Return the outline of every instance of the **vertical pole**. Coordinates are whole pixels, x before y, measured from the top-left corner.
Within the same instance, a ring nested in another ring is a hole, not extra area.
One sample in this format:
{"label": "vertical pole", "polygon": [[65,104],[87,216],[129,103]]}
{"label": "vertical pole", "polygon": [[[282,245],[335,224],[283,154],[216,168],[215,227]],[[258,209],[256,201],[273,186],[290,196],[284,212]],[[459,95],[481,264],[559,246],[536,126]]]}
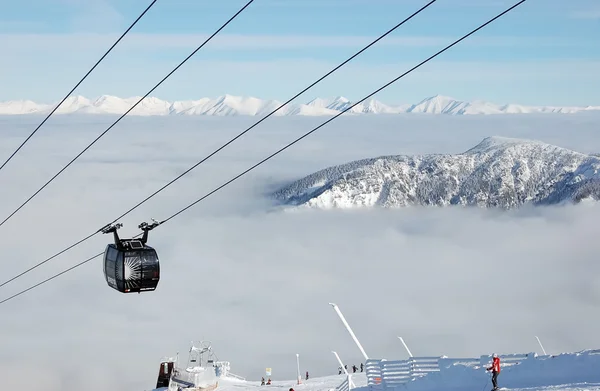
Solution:
{"label": "vertical pole", "polygon": [[398,337],[404,346],[404,347],[406,350],[409,356],[410,357],[412,358],[413,356],[411,352],[408,347],[404,341],[402,337]]}
{"label": "vertical pole", "polygon": [[299,355],[298,353],[296,354],[297,360],[297,383],[298,385],[301,384],[300,366],[299,365]]}
{"label": "vertical pole", "polygon": [[334,303],[329,303],[334,309],[340,318],[342,322],[351,336],[361,352],[365,360],[368,360],[368,357],[361,344],[360,343],[352,330],[341,312],[338,306]]}
{"label": "vertical pole", "polygon": [[548,355],[547,354],[540,340],[536,335],[535,337],[537,340],[544,354],[544,355]]}
{"label": "vertical pole", "polygon": [[172,378],[177,374],[179,366],[179,352],[177,352],[174,366],[173,367],[169,381],[169,385]]}

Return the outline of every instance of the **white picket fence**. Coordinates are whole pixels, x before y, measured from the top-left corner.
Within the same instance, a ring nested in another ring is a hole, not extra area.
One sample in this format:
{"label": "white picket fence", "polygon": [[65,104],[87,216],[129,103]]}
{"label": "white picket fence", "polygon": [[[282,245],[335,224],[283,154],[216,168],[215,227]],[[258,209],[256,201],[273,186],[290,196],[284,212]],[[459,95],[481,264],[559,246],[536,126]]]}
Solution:
{"label": "white picket fence", "polygon": [[[461,365],[471,367],[488,367],[491,363],[491,356],[487,355],[477,358],[459,358],[437,357],[413,357],[406,360],[400,360],[390,361],[383,359],[368,359],[365,366],[366,375],[368,380],[368,386],[371,391],[383,391],[395,388],[408,382],[435,372],[439,372],[441,368],[448,368],[455,365]],[[537,357],[536,353],[529,353],[525,354],[499,355],[503,367],[515,365],[525,360]]]}

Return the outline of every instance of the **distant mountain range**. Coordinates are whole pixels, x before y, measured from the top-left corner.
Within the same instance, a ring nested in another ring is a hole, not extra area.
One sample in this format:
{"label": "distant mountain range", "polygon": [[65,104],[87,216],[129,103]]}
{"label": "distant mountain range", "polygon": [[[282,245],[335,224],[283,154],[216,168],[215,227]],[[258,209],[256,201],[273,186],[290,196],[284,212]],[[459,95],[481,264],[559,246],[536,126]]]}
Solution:
{"label": "distant mountain range", "polygon": [[437,206],[460,205],[512,209],[524,204],[545,205],[600,199],[600,158],[597,154],[587,155],[538,141],[496,137],[488,137],[472,149],[460,154],[452,155],[439,154],[407,156],[386,156],[355,161],[322,170],[295,181],[273,193],[274,198],[285,205],[299,207],[327,208],[388,207],[404,207],[414,205],[430,205]]}
{"label": "distant mountain range", "polygon": [[[513,104],[500,105],[482,101],[464,102],[445,96],[435,95],[415,104],[392,106],[373,99],[368,100],[350,109],[348,114],[384,114],[417,113],[458,115],[536,113],[575,113],[585,111],[600,110],[600,106],[572,107],[528,106]],[[217,98],[202,98],[197,100],[179,101],[171,102],[152,97],[145,98],[130,114],[139,116],[168,115],[253,116],[264,116],[283,103],[275,100],[264,100],[257,98],[225,95]],[[141,97],[122,98],[105,95],[93,100],[80,96],[69,97],[54,114],[122,114],[132,107]],[[333,99],[316,98],[305,104],[289,104],[273,115],[281,116],[329,116],[337,114],[354,103],[343,97],[338,97]],[[0,115],[48,114],[57,104],[42,104],[27,100],[0,102]]]}

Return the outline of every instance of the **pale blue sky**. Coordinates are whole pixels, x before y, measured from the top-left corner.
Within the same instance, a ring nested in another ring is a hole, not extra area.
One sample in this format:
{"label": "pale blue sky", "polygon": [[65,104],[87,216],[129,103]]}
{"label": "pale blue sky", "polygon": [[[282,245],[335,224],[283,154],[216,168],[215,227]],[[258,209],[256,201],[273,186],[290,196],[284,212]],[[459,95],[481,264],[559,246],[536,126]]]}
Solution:
{"label": "pale blue sky", "polygon": [[[442,94],[465,100],[481,99],[498,103],[569,105],[600,105],[600,0],[530,0],[507,15],[376,96],[385,103],[413,103],[431,95]],[[251,6],[152,95],[167,100],[194,99],[229,94],[285,100],[424,4],[427,0],[257,0]],[[29,99],[40,102],[54,102],[62,97],[150,2],[145,0],[0,0],[0,100]],[[125,97],[142,95],[244,4],[246,0],[159,0],[155,6],[75,93],[91,98],[105,94]],[[435,4],[299,99],[306,102],[316,96],[325,97],[343,96],[358,99],[400,74],[516,1],[498,0],[439,0]]]}

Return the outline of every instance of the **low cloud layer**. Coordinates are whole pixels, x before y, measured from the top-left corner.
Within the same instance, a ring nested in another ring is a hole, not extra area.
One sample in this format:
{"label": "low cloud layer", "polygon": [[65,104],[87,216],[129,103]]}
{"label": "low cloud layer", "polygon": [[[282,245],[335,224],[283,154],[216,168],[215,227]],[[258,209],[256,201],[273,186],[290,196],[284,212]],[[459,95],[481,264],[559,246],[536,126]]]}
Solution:
{"label": "low cloud layer", "polygon": [[[160,357],[180,352],[185,358],[190,340],[210,339],[219,359],[232,362],[232,372],[259,380],[267,366],[273,368],[273,379],[295,378],[295,353],[301,354],[301,370],[316,376],[337,373],[333,349],[350,365],[360,363],[360,353],[327,302],[337,302],[370,356],[392,359],[406,357],[397,336],[403,336],[415,355],[477,356],[481,354],[537,351],[536,334],[550,353],[594,348],[599,299],[597,255],[600,249],[595,229],[600,213],[595,203],[575,207],[527,208],[510,212],[464,208],[410,208],[398,210],[281,212],[262,197],[266,189],[330,165],[356,159],[394,153],[459,153],[491,135],[534,138],[585,152],[600,151],[595,126],[598,117],[549,115],[463,118],[420,116],[342,118],[150,234],[161,258],[162,276],[157,292],[124,296],[106,286],[99,259],[0,306],[0,331],[4,340],[0,355],[0,374],[9,381],[6,387],[21,385],[23,376],[34,377],[33,390],[142,390],[154,387]],[[125,120],[0,229],[2,281],[95,231],[122,213],[256,120],[251,118],[138,118]],[[152,216],[162,220],[324,120],[309,118],[274,118],[123,219],[123,235],[137,234],[137,223]],[[5,217],[108,125],[107,117],[65,117],[52,120],[0,174],[0,182],[11,185],[0,196],[0,217]],[[0,290],[1,299],[103,250],[111,238],[100,235]],[[39,120],[26,117],[0,120],[0,156],[7,156]]]}

